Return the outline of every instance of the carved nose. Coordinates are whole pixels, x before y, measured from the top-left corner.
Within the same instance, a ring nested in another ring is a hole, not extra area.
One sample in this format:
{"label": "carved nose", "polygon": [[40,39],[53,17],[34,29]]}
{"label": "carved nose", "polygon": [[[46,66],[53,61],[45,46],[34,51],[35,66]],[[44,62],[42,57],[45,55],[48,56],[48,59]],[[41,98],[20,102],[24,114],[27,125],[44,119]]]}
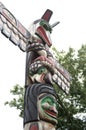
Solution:
{"label": "carved nose", "polygon": [[44,79],[46,82],[52,84],[52,77],[50,73],[47,73]]}
{"label": "carved nose", "polygon": [[58,112],[55,106],[51,106],[53,107],[50,107],[50,110],[56,113]]}

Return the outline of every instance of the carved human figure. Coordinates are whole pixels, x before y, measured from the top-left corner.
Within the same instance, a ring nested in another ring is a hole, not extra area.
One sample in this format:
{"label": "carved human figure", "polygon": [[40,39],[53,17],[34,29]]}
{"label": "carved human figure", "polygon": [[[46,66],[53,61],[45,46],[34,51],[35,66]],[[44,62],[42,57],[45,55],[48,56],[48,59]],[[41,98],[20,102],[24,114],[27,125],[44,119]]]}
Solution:
{"label": "carved human figure", "polygon": [[45,129],[50,130],[55,130],[56,124],[57,124],[58,110],[59,105],[57,101],[57,97],[55,92],[51,85],[43,84],[39,83],[35,83],[37,84],[34,84],[28,87],[27,88],[25,96],[25,104],[26,104],[28,105],[25,105],[24,114],[24,125],[25,125],[24,129],[27,130],[47,130]]}
{"label": "carved human figure", "polygon": [[45,94],[41,94],[39,97],[38,105],[39,117],[41,119],[47,121],[45,122],[50,122],[52,124],[56,125],[57,124],[58,110],[58,105],[56,97],[53,96],[53,95],[46,93]]}

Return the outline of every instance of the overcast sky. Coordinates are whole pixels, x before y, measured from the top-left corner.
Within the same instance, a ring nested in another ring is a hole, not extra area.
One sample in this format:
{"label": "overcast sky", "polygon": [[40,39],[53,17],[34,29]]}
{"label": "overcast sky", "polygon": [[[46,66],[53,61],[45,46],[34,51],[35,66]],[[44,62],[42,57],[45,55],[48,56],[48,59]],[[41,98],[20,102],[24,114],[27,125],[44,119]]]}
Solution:
{"label": "overcast sky", "polygon": [[[42,14],[44,13],[46,9],[51,9],[54,13],[50,22],[50,24],[52,24],[57,21],[60,21],[60,24],[56,27],[55,27],[51,36],[53,44],[55,45],[58,50],[68,50],[69,47],[73,47],[76,50],[80,48],[82,44],[86,44],[86,0],[45,0],[21,0],[23,1],[15,0],[11,0],[13,1],[7,0],[1,0],[1,1],[27,29],[31,23],[32,22],[37,19],[41,18]],[[22,119],[18,117],[18,113],[16,109],[12,108],[10,108],[7,106],[4,107],[4,102],[11,99],[10,90],[15,84],[19,84],[22,86],[24,85],[25,73],[25,53],[19,50],[19,48],[15,46],[7,39],[0,33],[0,89],[1,87],[0,94],[0,128],[4,130],[6,129],[11,130],[23,130],[23,123]]]}

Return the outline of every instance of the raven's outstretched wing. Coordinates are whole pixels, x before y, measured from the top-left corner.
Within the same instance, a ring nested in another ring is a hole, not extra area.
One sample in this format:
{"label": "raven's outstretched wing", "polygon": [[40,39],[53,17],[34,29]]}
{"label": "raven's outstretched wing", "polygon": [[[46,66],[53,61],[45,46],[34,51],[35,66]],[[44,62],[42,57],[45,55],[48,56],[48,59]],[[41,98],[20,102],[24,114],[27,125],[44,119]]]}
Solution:
{"label": "raven's outstretched wing", "polygon": [[69,72],[58,62],[57,63],[56,72],[54,76],[53,77],[54,84],[55,82],[60,88],[61,89],[67,94],[68,94],[70,89],[70,85],[72,78]]}
{"label": "raven's outstretched wing", "polygon": [[16,45],[20,47],[19,48],[23,51],[26,51],[26,46],[28,43],[28,41],[31,37],[31,35],[29,31],[18,21],[8,9],[6,9],[4,5],[0,2],[0,30],[2,33],[3,34],[8,38],[10,38],[8,39]]}

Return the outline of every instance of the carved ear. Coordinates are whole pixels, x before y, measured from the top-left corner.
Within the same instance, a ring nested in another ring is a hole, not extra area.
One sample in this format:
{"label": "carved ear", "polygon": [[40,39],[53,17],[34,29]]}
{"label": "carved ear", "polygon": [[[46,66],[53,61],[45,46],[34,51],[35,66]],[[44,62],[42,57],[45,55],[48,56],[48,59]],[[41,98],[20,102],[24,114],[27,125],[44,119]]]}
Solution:
{"label": "carved ear", "polygon": [[41,19],[43,19],[47,21],[48,23],[53,13],[51,10],[47,9],[43,15]]}
{"label": "carved ear", "polygon": [[[49,23],[51,17],[53,13],[54,12],[49,9],[47,9],[43,15],[41,19],[42,19],[48,22]],[[59,24],[61,22],[58,21],[56,22],[55,23],[51,25],[51,29],[52,28]]]}

